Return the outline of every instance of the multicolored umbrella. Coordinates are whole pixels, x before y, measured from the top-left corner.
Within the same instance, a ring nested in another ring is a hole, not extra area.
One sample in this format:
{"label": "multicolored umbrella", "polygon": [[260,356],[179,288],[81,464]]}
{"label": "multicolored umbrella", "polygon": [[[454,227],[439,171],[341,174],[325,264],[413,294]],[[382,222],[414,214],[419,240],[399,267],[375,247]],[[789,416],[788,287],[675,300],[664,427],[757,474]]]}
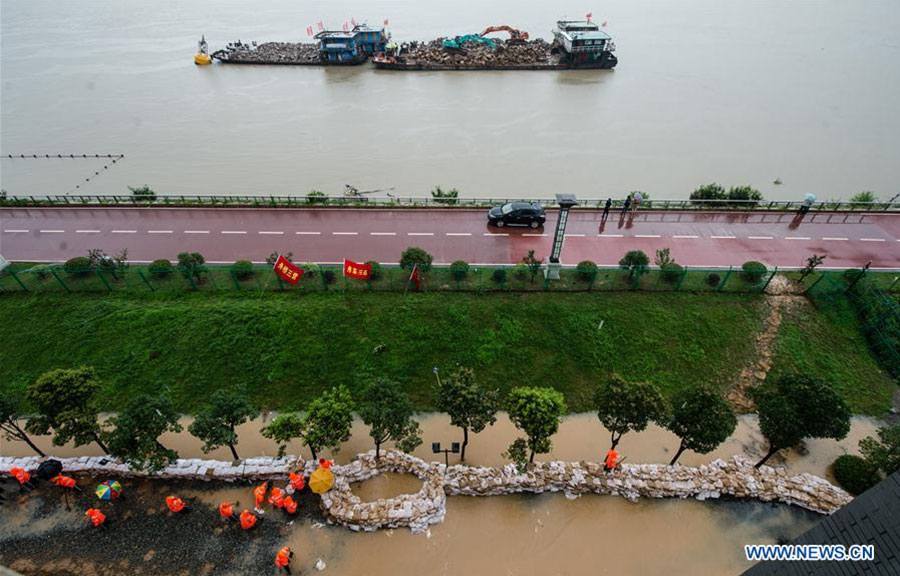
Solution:
{"label": "multicolored umbrella", "polygon": [[333,488],[335,478],[333,472],[329,469],[322,467],[320,467],[311,474],[308,485],[313,493],[322,494]]}
{"label": "multicolored umbrella", "polygon": [[96,493],[97,497],[101,500],[113,500],[121,496],[122,488],[120,482],[113,480],[107,480],[97,486]]}

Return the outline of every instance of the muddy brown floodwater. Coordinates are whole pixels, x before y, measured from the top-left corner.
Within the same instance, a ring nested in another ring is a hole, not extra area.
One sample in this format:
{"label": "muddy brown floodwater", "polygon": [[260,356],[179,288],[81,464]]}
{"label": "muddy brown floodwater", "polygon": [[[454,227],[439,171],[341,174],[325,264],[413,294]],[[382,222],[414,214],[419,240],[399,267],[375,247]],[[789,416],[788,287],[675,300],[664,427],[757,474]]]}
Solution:
{"label": "muddy brown floodwater", "polygon": [[[270,573],[273,552],[286,541],[296,552],[294,568],[309,574],[320,557],[327,564],[326,573],[353,575],[415,574],[419,576],[453,574],[551,575],[556,574],[738,574],[750,566],[743,557],[743,544],[788,541],[811,527],[821,516],[789,506],[740,501],[642,500],[634,504],[618,497],[589,495],[571,501],[559,494],[448,498],[446,521],[417,536],[406,529],[357,534],[345,528],[322,525],[314,498],[307,498],[301,506],[303,516],[292,523],[268,510],[265,526],[246,546],[238,536],[226,533],[230,552],[224,552],[214,511],[220,500],[241,501],[241,508],[251,503],[251,485],[205,483],[176,486],[180,494],[193,500],[196,509],[189,543],[155,534],[166,524],[160,513],[147,514],[153,506],[161,510],[168,484],[130,480],[144,497],[156,491],[150,506],[144,502],[117,526],[118,537],[138,540],[111,558],[84,546],[80,512],[62,513],[57,505],[40,507],[41,493],[19,498],[20,502],[1,508],[5,527],[0,528],[0,559],[27,574],[76,574],[87,562],[96,574],[119,574],[125,566],[155,574],[221,574]],[[804,456],[793,449],[772,464],[786,466],[792,473],[809,472],[829,478],[828,466],[839,453],[856,453],[859,439],[875,433],[878,421],[855,417],[849,437],[842,441],[809,441]],[[609,437],[593,413],[567,416],[554,440],[554,451],[542,459],[582,460],[597,459],[608,448]],[[626,435],[619,447],[631,462],[668,462],[679,442],[667,431],[653,427],[642,433]],[[734,435],[710,455],[683,454],[681,463],[695,465],[740,453],[761,456],[765,444],[754,416],[742,416]],[[503,465],[501,453],[516,436],[516,431],[504,414],[493,428],[471,437],[466,463],[477,465]],[[390,473],[352,486],[359,498],[373,500],[417,491],[422,483],[412,476]],[[419,415],[425,443],[414,453],[428,460],[444,460],[430,453],[431,441],[449,442],[461,439],[444,414]],[[275,444],[258,434],[263,422],[259,419],[240,428],[239,454],[246,456],[275,453]],[[355,421],[351,439],[335,458],[341,463],[372,447],[365,426]],[[198,441],[185,433],[163,436],[163,444],[178,449],[182,457],[203,457]],[[50,448],[49,438],[38,438],[40,446],[59,456],[97,454],[93,446]],[[3,442],[2,454],[28,454],[23,444]],[[153,561],[154,554],[175,554],[180,563]],[[230,459],[227,449],[208,454],[211,458]],[[294,444],[288,450],[307,456],[306,449]],[[183,546],[192,547],[193,553],[184,554]]]}

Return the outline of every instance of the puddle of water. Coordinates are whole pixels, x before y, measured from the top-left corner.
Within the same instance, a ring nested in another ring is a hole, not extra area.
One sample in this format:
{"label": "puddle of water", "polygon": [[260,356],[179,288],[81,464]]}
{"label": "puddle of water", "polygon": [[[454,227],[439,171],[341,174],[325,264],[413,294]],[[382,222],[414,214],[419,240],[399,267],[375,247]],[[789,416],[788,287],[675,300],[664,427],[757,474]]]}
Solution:
{"label": "puddle of water", "polygon": [[423,485],[421,480],[416,476],[409,474],[386,472],[365,481],[350,484],[351,491],[364,502],[371,502],[380,499],[387,499],[396,497],[402,494],[414,494],[420,491]]}
{"label": "puddle of water", "polygon": [[[859,439],[875,434],[879,424],[877,420],[865,417],[854,417],[848,437],[841,441],[825,440],[810,440],[806,444],[809,453],[803,456],[794,449],[769,461],[774,465],[785,465],[794,473],[807,472],[831,479],[829,466],[837,456],[847,453],[858,454]],[[601,460],[609,445],[609,435],[593,413],[567,415],[553,439],[553,452],[537,457],[543,460]],[[752,458],[760,458],[765,452],[765,441],[759,431],[757,418],[752,414],[739,417],[736,432],[712,453],[703,455],[687,452],[679,459],[682,464],[696,466],[718,458],[726,459],[736,454],[745,454]],[[618,449],[633,463],[668,463],[679,444],[675,435],[657,426],[650,426],[645,432],[626,434]],[[493,466],[506,464],[501,455],[519,433],[504,414],[499,414],[496,425],[478,435],[470,435],[466,464]],[[443,455],[431,454],[431,442],[439,441],[446,445],[453,441],[461,441],[461,431],[449,425],[449,417],[443,414],[419,414],[424,443],[413,453],[428,461],[443,461]],[[182,457],[204,457],[231,461],[231,454],[226,446],[205,455],[201,449],[201,442],[186,431],[190,418],[182,418],[184,431],[178,434],[164,434],[160,441],[166,446],[177,450]],[[264,455],[274,456],[277,452],[276,444],[260,435],[260,429],[268,420],[257,419],[239,427],[238,453],[244,457]],[[352,436],[337,455],[323,454],[344,463],[352,459],[356,454],[373,448],[367,429],[361,421],[355,420],[352,429]],[[75,448],[70,445],[59,447],[52,446],[49,437],[34,437],[36,444],[50,454],[62,457],[100,454],[95,444]],[[0,445],[0,454],[16,456],[32,454],[25,443],[3,441]],[[288,446],[288,452],[309,457],[309,451],[297,441]],[[450,464],[458,462],[458,457],[451,455]]]}

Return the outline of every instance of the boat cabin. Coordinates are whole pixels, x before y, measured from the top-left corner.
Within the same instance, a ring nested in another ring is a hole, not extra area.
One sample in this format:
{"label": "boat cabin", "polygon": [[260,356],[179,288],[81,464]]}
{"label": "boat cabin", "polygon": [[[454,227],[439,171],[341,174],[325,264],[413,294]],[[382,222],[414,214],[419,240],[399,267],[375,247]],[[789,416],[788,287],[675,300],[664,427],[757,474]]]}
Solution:
{"label": "boat cabin", "polygon": [[554,36],[559,45],[568,53],[600,52],[615,51],[611,36],[601,30],[597,24],[587,21],[558,21]]}
{"label": "boat cabin", "polygon": [[379,30],[373,29],[365,25],[355,25],[351,31],[327,31],[319,32],[315,37],[319,42],[319,48],[321,56],[325,60],[334,62],[358,60],[378,52],[383,52],[388,38],[383,28]]}

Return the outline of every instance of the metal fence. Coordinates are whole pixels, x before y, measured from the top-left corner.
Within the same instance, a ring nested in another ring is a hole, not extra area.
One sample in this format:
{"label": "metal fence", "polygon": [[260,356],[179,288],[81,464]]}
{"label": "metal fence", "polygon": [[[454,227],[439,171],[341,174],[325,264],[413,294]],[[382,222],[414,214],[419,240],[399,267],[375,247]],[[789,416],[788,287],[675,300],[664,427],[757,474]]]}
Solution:
{"label": "metal fence", "polygon": [[860,320],[863,332],[872,351],[892,376],[900,379],[900,274],[894,272],[888,274],[852,269],[841,272],[822,274],[807,288],[807,294],[817,308],[829,308],[848,304],[852,306]]}
{"label": "metal fence", "polygon": [[[415,286],[410,283],[409,271],[396,266],[378,266],[373,280],[364,281],[342,277],[342,266],[298,264],[306,271],[296,286],[284,282],[267,264],[256,264],[249,268],[227,265],[205,265],[189,268],[173,267],[166,272],[146,265],[131,265],[122,270],[98,267],[71,269],[62,264],[26,266],[16,263],[0,273],[0,293],[102,293],[123,292],[172,293],[190,291],[222,291],[254,293],[269,291],[302,293],[315,292],[394,292],[415,291]],[[559,281],[545,278],[544,269],[533,271],[521,264],[512,266],[471,266],[464,272],[455,271],[448,266],[436,266],[421,275],[421,292],[579,292],[622,291],[763,292],[777,273],[777,268],[749,276],[739,267],[713,269],[688,267],[665,271],[655,267],[643,267],[632,270],[609,266],[581,271],[572,267],[561,268]]]}
{"label": "metal fence", "polygon": [[[158,195],[154,197],[127,195],[9,195],[0,198],[0,207],[81,206],[146,206],[221,207],[283,207],[290,208],[313,207],[398,208],[434,207],[449,208],[485,208],[515,201],[538,203],[550,208],[557,207],[556,201],[551,198],[513,199],[509,198],[450,198],[375,196],[330,196],[240,195],[230,196],[202,195]],[[686,200],[646,199],[641,204],[641,209],[662,210],[768,211],[777,212],[789,212],[799,210],[802,201],[704,200]],[[857,202],[823,201],[812,205],[809,213],[832,212],[900,212],[900,202]],[[599,209],[604,207],[607,198],[579,199],[577,209]],[[621,209],[625,198],[613,199],[612,209]]]}

